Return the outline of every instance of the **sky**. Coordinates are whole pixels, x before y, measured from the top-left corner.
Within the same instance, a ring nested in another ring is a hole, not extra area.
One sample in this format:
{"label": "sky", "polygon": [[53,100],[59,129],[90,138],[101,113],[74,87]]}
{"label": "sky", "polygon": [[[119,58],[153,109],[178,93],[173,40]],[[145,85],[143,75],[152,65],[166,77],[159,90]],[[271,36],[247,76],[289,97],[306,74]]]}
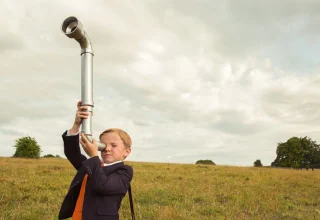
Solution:
{"label": "sky", "polygon": [[186,0],[97,1],[62,0],[48,1],[0,0],[0,63],[1,75],[0,86],[2,110],[0,116],[0,137],[1,141],[0,156],[6,157],[14,155],[15,140],[27,136],[35,138],[41,147],[42,155],[50,154],[64,156],[62,134],[72,126],[77,108],[77,103],[81,98],[81,61],[79,44],[62,33],[60,24],[71,15],[79,19],[91,40],[94,50],[93,73],[93,85],[94,115],[92,121],[93,138],[98,138],[101,132],[114,126],[128,132],[132,139],[132,151],[127,161],[175,163],[194,163],[198,160],[209,159],[220,165],[252,166],[255,160],[260,159],[263,165],[270,165],[275,158],[278,143],[285,142],[292,137],[309,137],[319,143],[320,101],[320,29],[320,2],[316,0],[272,0],[268,1],[238,0],[200,0],[196,1]]}

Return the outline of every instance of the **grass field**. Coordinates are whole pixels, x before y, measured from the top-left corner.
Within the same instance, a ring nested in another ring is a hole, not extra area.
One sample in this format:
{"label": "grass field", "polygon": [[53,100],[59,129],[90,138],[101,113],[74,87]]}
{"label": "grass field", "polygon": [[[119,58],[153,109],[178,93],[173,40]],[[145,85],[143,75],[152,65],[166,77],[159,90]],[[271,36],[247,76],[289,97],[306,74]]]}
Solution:
{"label": "grass field", "polygon": [[[199,165],[143,163],[129,162],[125,163],[134,167],[134,178],[132,182],[132,187],[136,216],[137,220],[171,219],[175,220],[184,219],[287,219],[320,219],[320,170],[311,171],[301,170],[243,167]],[[6,158],[0,158],[0,219],[20,219],[24,220],[31,219],[57,219],[60,206],[75,174],[75,170],[66,159],[52,158],[30,159]],[[127,194],[123,200],[120,212],[120,219],[130,219],[130,208]]]}

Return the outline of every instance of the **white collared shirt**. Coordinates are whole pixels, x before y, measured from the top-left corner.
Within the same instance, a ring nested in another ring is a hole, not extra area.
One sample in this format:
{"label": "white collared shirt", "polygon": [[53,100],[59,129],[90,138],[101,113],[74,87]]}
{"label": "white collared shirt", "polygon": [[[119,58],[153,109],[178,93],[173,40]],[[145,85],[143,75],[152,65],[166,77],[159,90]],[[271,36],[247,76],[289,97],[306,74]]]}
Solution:
{"label": "white collared shirt", "polygon": [[[116,162],[108,163],[110,164],[104,163],[104,166],[109,166],[119,163],[124,162],[122,161],[114,161]],[[103,162],[102,160],[101,162]]]}
{"label": "white collared shirt", "polygon": [[79,134],[79,132],[75,134],[70,133],[70,131],[68,129],[67,132],[66,136],[75,136]]}

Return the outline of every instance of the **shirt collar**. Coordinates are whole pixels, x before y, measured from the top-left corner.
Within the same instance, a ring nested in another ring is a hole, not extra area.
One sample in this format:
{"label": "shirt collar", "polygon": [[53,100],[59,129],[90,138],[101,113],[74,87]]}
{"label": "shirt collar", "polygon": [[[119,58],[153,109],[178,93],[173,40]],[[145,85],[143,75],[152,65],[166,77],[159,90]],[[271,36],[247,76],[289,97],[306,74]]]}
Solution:
{"label": "shirt collar", "polygon": [[109,164],[105,163],[104,162],[104,166],[109,166],[119,163],[124,162],[122,161],[116,161],[112,163],[107,163]]}

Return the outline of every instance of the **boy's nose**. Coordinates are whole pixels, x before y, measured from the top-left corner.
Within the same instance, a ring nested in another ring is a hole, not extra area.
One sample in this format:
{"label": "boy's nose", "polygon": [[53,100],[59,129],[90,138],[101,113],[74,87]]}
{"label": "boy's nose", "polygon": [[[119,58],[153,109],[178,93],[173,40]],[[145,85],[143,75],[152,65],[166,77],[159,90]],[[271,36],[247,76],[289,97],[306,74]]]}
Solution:
{"label": "boy's nose", "polygon": [[110,152],[111,148],[111,147],[107,145],[104,151],[106,152]]}

